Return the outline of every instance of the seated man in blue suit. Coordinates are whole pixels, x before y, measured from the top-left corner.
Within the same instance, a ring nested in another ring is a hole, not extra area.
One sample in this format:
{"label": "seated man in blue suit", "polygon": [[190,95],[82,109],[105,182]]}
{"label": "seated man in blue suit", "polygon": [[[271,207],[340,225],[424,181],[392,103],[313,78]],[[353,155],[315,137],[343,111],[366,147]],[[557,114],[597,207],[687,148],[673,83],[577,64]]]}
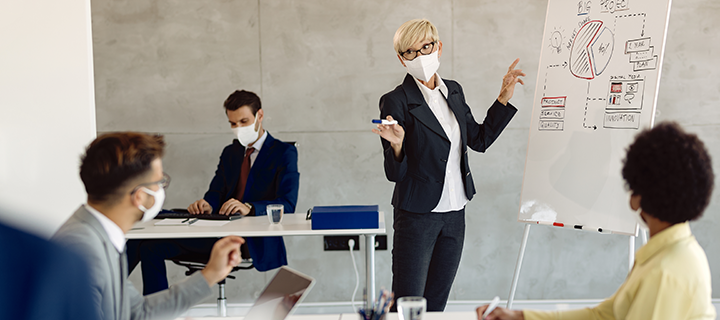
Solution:
{"label": "seated man in blue suit", "polygon": [[[236,139],[223,150],[216,172],[203,199],[197,200],[188,207],[188,211],[193,214],[212,213],[219,214],[266,215],[266,206],[270,204],[283,204],[285,213],[295,213],[299,187],[298,156],[296,147],[276,139],[264,130],[262,123],[264,115],[260,99],[255,93],[243,90],[233,92],[224,103],[226,114]],[[209,254],[217,238],[207,239],[184,239],[150,240],[133,243],[138,249],[134,261],[129,261],[131,271],[136,265],[138,259],[142,262],[141,266],[145,295],[166,289],[168,285],[164,260],[187,254]],[[286,251],[282,237],[246,238],[247,248],[257,271],[267,271],[287,264]]]}

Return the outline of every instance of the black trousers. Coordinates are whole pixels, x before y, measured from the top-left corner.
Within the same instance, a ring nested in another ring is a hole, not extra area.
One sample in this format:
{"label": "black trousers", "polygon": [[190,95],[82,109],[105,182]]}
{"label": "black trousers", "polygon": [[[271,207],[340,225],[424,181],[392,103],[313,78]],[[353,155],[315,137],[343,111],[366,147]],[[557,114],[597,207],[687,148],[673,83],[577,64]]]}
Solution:
{"label": "black trousers", "polygon": [[[396,299],[405,296],[422,296],[427,299],[427,311],[444,311],[449,295],[451,287],[457,272],[463,248],[465,231],[465,210],[440,213],[416,213],[395,209],[393,226],[394,232],[392,255],[392,270],[393,274],[392,287]],[[396,302],[392,310],[396,310]]]}

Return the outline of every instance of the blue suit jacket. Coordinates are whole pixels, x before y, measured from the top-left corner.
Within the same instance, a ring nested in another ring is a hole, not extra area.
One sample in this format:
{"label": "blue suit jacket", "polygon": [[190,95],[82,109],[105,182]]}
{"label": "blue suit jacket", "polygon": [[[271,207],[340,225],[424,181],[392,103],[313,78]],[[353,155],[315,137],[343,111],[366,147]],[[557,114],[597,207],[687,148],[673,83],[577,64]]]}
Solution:
{"label": "blue suit jacket", "polygon": [[[298,155],[296,147],[276,139],[268,133],[267,137],[262,146],[251,168],[243,198],[243,202],[251,203],[255,211],[255,215],[266,215],[266,205],[271,204],[283,204],[285,213],[294,213],[298,197],[299,181],[299,174],[297,165]],[[234,140],[232,144],[224,148],[217,169],[204,198],[213,208],[213,213],[217,213],[224,202],[235,197],[245,151],[245,147],[240,144],[238,140]],[[287,265],[286,251],[282,237],[245,238],[255,267],[258,271],[265,271]]]}
{"label": "blue suit jacket", "polygon": [[[403,83],[380,98],[380,116],[384,120],[389,114],[405,129],[401,161],[396,160],[389,142],[381,138],[384,151],[384,166],[387,179],[396,183],[393,195],[392,203],[395,208],[411,212],[424,213],[429,212],[437,206],[441,196],[445,178],[446,167],[451,144],[441,125],[426,102],[414,79],[408,73]],[[489,110],[482,124],[476,122],[469,107],[466,103],[462,87],[455,81],[443,79],[448,89],[447,104],[456,117],[461,133],[461,150],[463,154],[460,165],[467,198],[472,199],[475,189],[468,162],[467,147],[479,152],[484,152],[498,137],[517,111],[511,104],[503,105],[496,100]]]}
{"label": "blue suit jacket", "polygon": [[64,247],[0,223],[0,319],[41,320],[98,319],[97,313],[92,304],[92,286],[87,276],[88,268],[85,259],[78,254]]}

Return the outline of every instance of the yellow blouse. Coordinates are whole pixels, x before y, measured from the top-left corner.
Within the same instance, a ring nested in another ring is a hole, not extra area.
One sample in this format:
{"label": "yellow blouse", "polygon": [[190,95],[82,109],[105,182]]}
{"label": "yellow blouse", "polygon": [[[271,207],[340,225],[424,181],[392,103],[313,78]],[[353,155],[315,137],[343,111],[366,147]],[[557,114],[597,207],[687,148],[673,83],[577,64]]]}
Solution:
{"label": "yellow blouse", "polygon": [[637,251],[635,264],[630,274],[615,294],[595,307],[575,310],[547,312],[527,310],[523,311],[526,320],[543,319],[670,319],[715,319],[715,309],[711,302],[711,277],[706,255],[692,234],[688,222],[673,225],[650,238],[647,244]]}

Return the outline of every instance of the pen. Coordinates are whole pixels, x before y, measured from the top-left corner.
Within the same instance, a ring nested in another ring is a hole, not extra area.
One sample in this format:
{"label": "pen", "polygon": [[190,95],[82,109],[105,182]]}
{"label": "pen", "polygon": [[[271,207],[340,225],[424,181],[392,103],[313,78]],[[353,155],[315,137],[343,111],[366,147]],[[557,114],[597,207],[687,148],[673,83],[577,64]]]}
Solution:
{"label": "pen", "polygon": [[385,125],[393,125],[399,123],[395,120],[389,121],[390,120],[381,119],[373,119],[372,122],[373,123]]}
{"label": "pen", "polygon": [[498,297],[497,295],[492,301],[486,310],[483,314],[482,319],[484,320],[498,305],[500,301],[499,295]]}
{"label": "pen", "polygon": [[605,234],[609,234],[613,233],[609,230],[601,228],[589,227],[590,226],[575,225],[574,228],[580,230],[595,231],[595,229],[598,233]]}

